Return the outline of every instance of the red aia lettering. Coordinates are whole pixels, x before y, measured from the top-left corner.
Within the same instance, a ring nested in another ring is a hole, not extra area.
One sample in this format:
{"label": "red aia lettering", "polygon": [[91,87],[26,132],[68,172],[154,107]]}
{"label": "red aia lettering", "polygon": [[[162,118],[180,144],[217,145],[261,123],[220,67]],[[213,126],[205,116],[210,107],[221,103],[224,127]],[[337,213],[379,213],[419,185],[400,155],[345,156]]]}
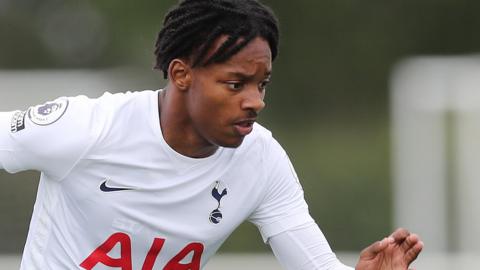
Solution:
{"label": "red aia lettering", "polygon": [[[128,235],[124,233],[116,233],[111,235],[107,240],[91,253],[80,265],[82,267],[88,270],[91,270],[97,263],[101,263],[107,266],[114,267],[121,267],[122,270],[132,270],[131,249],[131,241]],[[119,242],[121,249],[121,257],[117,259],[112,258],[107,255],[113,248]]]}
{"label": "red aia lettering", "polygon": [[[190,243],[181,251],[174,257],[168,262],[164,269],[165,270],[200,270],[200,263],[201,255],[203,252],[203,245],[200,243]],[[192,250],[194,252],[191,263],[186,264],[182,264],[181,262]]]}
{"label": "red aia lettering", "polygon": [[[107,266],[120,268],[123,270],[132,270],[131,247],[131,241],[129,236],[124,233],[115,233],[89,255],[80,265],[84,269],[90,270],[99,263]],[[163,269],[166,270],[199,270],[201,258],[204,248],[203,244],[199,243],[190,243],[171,259]],[[165,239],[155,238],[150,249],[145,258],[142,270],[152,270],[156,260],[164,244]],[[120,244],[121,252],[121,258],[112,258],[107,254],[115,247],[116,243]],[[188,263],[182,263],[182,261],[189,253],[193,252],[192,260]]]}
{"label": "red aia lettering", "polygon": [[157,257],[161,250],[165,241],[164,239],[156,238],[155,238],[153,243],[146,257],[143,265],[142,270],[152,270]]}

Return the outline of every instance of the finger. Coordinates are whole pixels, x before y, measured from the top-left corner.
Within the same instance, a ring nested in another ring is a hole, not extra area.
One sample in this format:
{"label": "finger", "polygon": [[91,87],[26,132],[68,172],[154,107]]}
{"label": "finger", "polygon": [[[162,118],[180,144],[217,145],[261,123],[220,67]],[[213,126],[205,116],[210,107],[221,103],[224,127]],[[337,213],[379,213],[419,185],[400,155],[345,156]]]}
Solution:
{"label": "finger", "polygon": [[360,255],[361,258],[371,258],[375,257],[378,253],[382,252],[385,248],[387,248],[390,243],[393,243],[394,239],[391,237],[387,237],[379,241],[378,241],[369,246],[362,251]]}
{"label": "finger", "polygon": [[422,250],[424,246],[423,242],[422,241],[418,241],[413,247],[407,251],[405,255],[405,259],[407,263],[407,265],[411,264],[418,256]]}
{"label": "finger", "polygon": [[411,234],[405,239],[406,240],[402,242],[401,247],[405,252],[410,249],[420,241],[419,236],[415,234]]}
{"label": "finger", "polygon": [[396,242],[400,244],[401,243],[410,235],[410,232],[407,230],[403,228],[400,228],[396,230],[391,234],[391,237],[393,237],[395,241]]}

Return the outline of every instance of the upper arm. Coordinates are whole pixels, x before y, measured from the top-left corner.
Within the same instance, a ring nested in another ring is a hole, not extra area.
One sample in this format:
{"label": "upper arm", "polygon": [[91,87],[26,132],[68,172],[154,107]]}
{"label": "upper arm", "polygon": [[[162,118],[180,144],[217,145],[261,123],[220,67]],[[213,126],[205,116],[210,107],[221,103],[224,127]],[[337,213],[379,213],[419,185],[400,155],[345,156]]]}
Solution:
{"label": "upper arm", "polygon": [[49,175],[52,179],[60,179],[65,175],[92,144],[99,129],[99,125],[95,110],[95,101],[83,96],[71,98],[60,98],[44,104],[31,107],[25,111],[6,112],[0,113],[0,166],[11,173],[26,170],[37,170]]}
{"label": "upper arm", "polygon": [[258,227],[265,242],[272,236],[294,227],[309,223],[314,221],[309,214],[307,205],[304,199],[304,194],[300,183],[291,163],[286,153],[278,143],[272,137],[265,151],[265,161],[266,182],[265,191],[266,195],[261,203],[250,217],[249,220]]}

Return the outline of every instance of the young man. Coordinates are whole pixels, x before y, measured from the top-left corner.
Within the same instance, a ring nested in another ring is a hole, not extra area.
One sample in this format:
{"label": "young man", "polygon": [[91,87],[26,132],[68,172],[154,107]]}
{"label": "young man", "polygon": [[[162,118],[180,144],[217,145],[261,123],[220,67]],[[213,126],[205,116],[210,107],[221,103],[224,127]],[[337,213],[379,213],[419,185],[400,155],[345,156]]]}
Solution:
{"label": "young man", "polygon": [[[269,244],[284,269],[351,269],[338,261],[317,225],[310,216],[296,175],[285,152],[266,129],[254,122],[265,105],[263,100],[277,52],[278,35],[277,22],[271,10],[254,0],[184,0],[167,14],[156,44],[157,68],[162,70],[169,82],[164,90],[117,94],[106,94],[96,100],[85,97],[62,98],[21,111],[0,113],[0,166],[11,173],[31,169],[42,171],[37,198],[23,257],[21,269],[138,269],[193,270],[201,269],[235,228],[246,219],[257,225],[265,242]],[[406,270],[424,246],[416,235],[401,229],[362,251],[356,270]]]}

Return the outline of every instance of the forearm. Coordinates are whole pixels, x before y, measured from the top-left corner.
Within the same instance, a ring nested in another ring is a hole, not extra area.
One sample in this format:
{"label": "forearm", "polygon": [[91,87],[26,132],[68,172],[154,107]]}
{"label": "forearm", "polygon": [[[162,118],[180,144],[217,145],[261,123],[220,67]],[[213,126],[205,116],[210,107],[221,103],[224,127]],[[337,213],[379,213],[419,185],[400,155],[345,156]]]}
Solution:
{"label": "forearm", "polygon": [[291,270],[353,270],[353,268],[346,266],[340,262],[332,251],[328,243],[323,234],[316,224],[312,222],[312,224],[284,232],[274,236],[269,239],[269,243],[276,257],[284,269]]}

